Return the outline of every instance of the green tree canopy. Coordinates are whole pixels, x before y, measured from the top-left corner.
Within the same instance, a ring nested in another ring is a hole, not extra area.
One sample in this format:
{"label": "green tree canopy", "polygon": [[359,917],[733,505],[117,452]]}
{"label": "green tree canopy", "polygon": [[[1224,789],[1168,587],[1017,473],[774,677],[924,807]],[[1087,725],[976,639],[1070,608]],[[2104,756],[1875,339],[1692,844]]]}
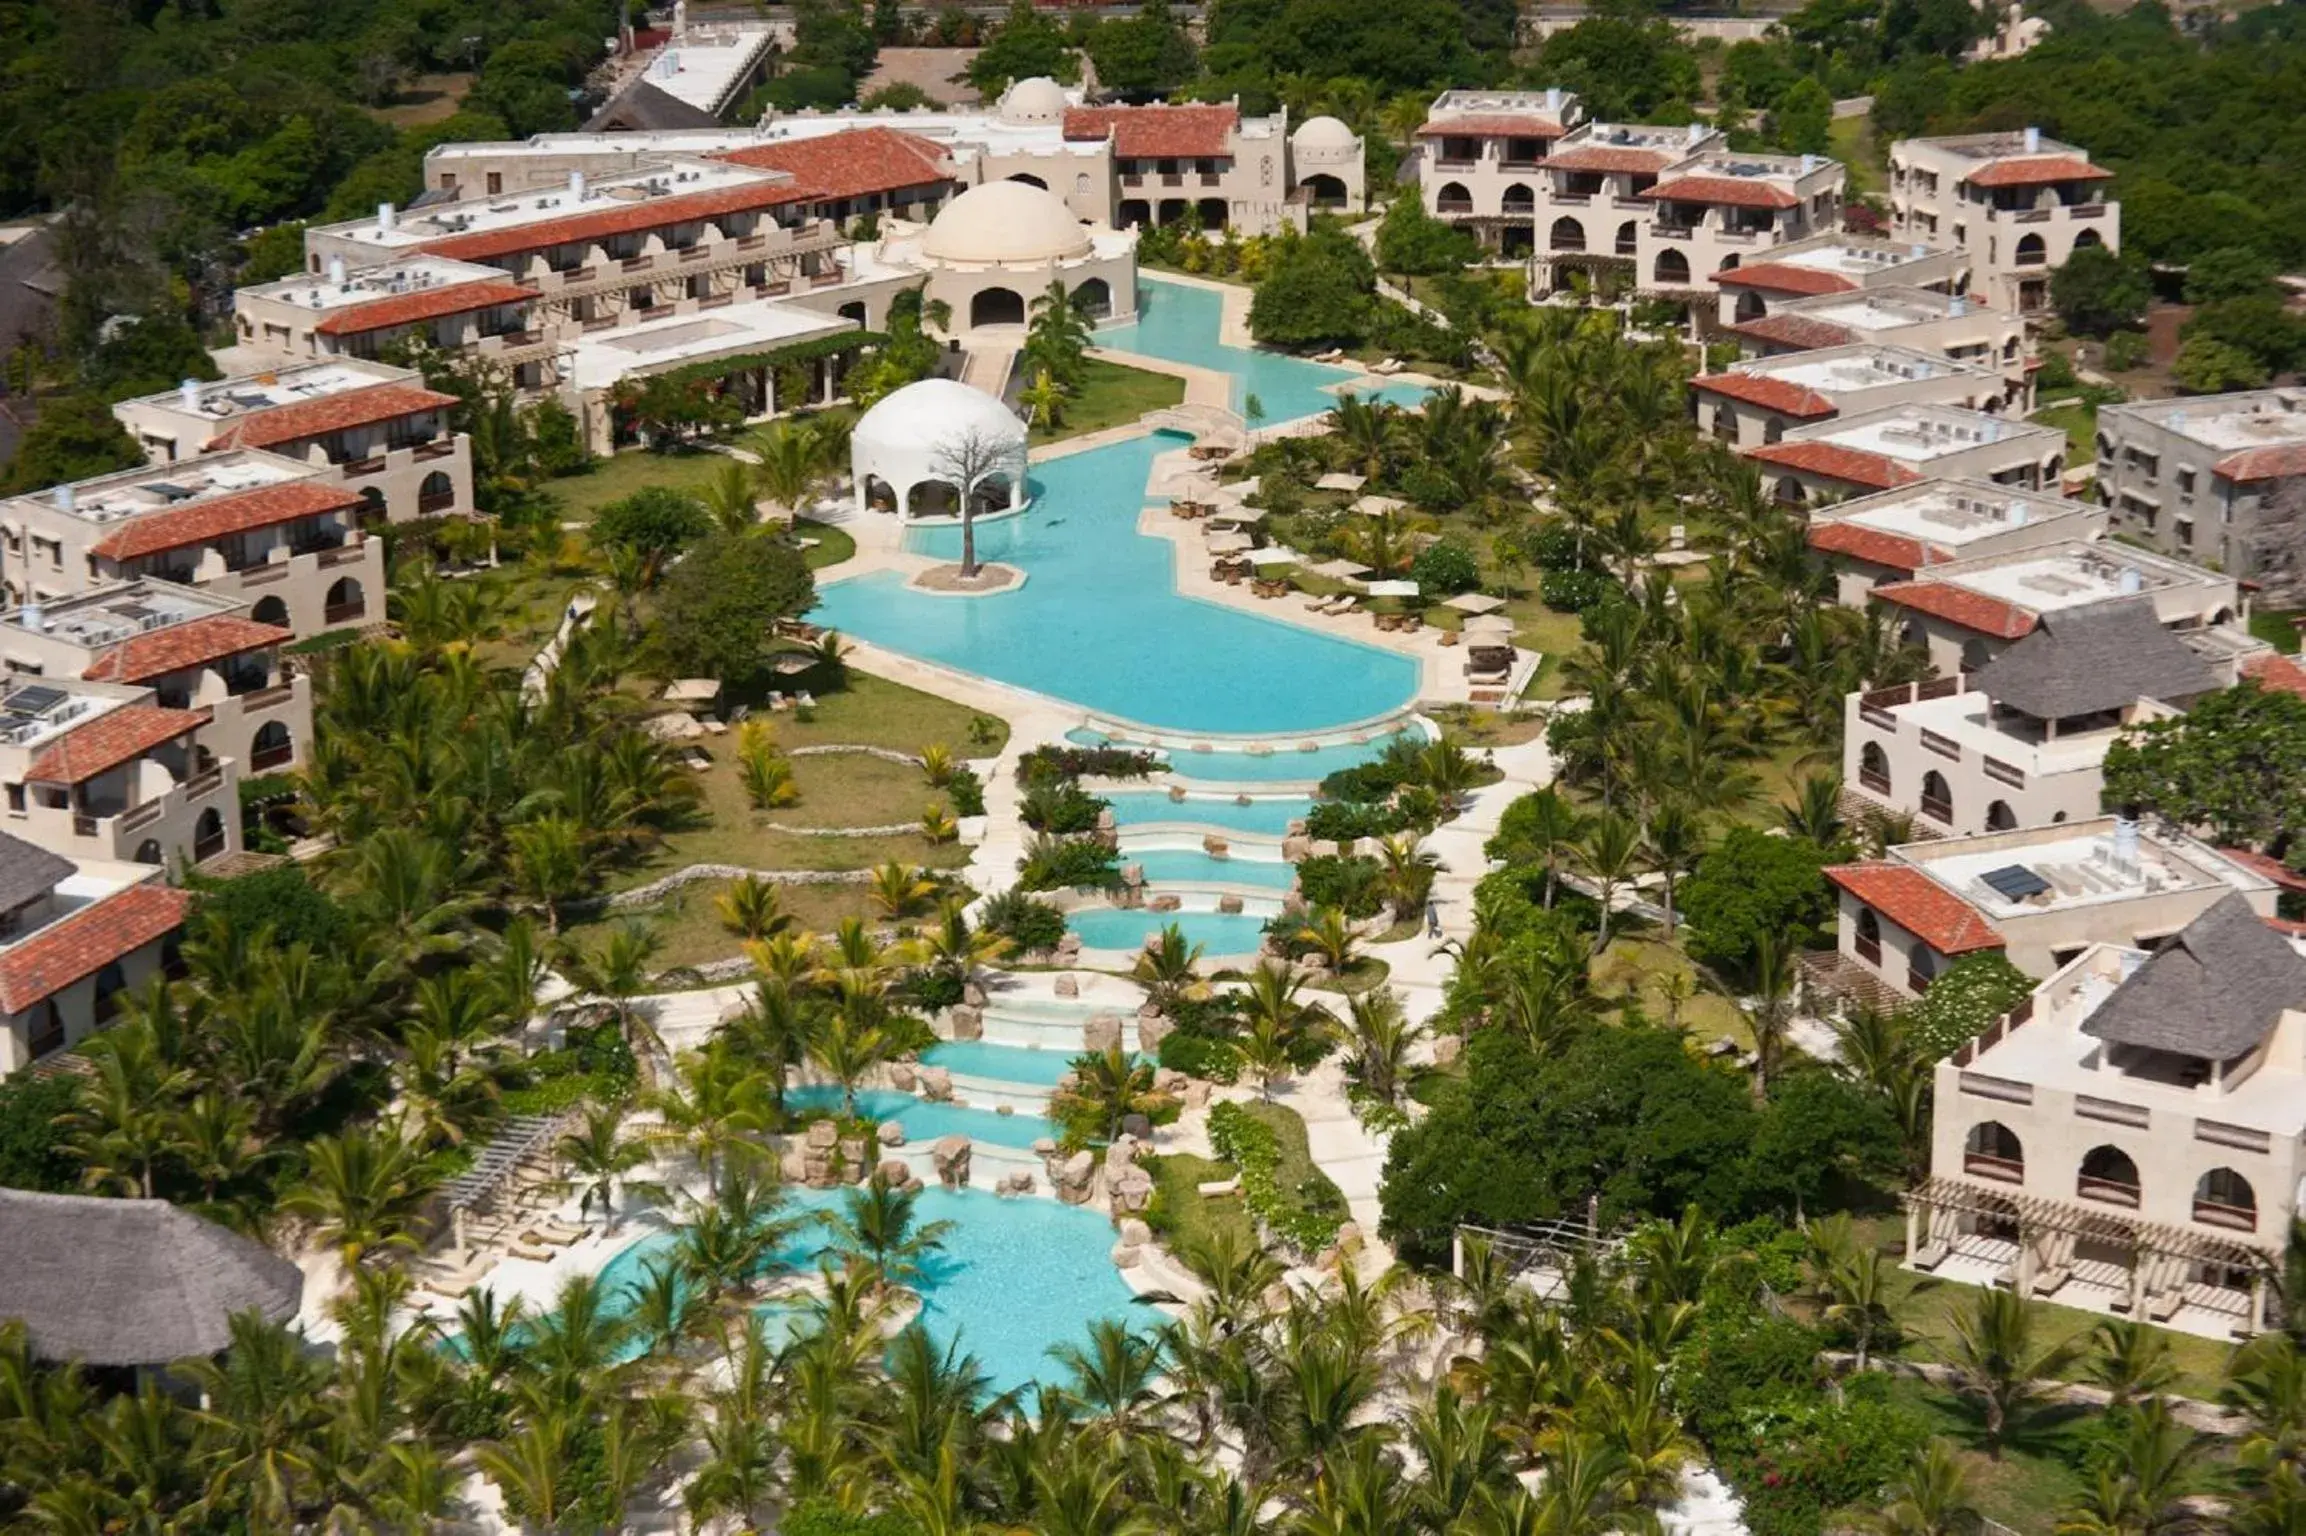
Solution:
{"label": "green tree canopy", "polygon": [[37,419],[19,441],[17,450],[0,479],[0,494],[19,494],[139,465],[146,461],[143,453],[118,422],[105,400],[93,394],[70,394],[42,401]]}
{"label": "green tree canopy", "polygon": [[660,562],[703,537],[712,528],[711,518],[703,503],[694,494],[664,486],[649,486],[603,506],[590,527],[590,536],[596,544],[623,547]]}
{"label": "green tree canopy", "polygon": [[693,548],[664,581],[656,606],[651,640],[670,675],[710,677],[737,684],[753,678],[768,659],[775,620],[805,612],[815,601],[813,580],[799,551],[781,540],[755,531],[715,534]]}
{"label": "green tree canopy", "polygon": [[990,41],[980,50],[968,67],[969,80],[986,99],[995,98],[1014,80],[1044,76],[1067,83],[1079,79],[1078,58],[1057,23],[1026,0],[1013,0],[1008,15]]}
{"label": "green tree canopy", "polygon": [[1428,275],[1458,271],[1478,254],[1471,234],[1426,213],[1419,197],[1405,194],[1395,199],[1380,222],[1375,241],[1376,262],[1383,271],[1412,275]]}
{"label": "green tree canopy", "polygon": [[1906,1009],[1907,1036],[1918,1055],[1930,1061],[1942,1059],[1973,1038],[2031,994],[2036,983],[1998,951],[1986,951],[1960,957],[1933,981],[1925,994]]}
{"label": "green tree canopy", "polygon": [[2098,337],[2141,322],[2152,294],[2144,259],[2129,251],[2118,255],[2100,245],[2077,248],[2051,278],[2052,300],[2070,330]]}
{"label": "green tree canopy", "polygon": [[2238,687],[2210,695],[2182,716],[2133,727],[2109,748],[2104,765],[2104,804],[2130,810],[2150,809],[2180,824],[2207,829],[2218,842],[2282,851],[2296,829],[2306,825],[2306,699],[2245,680]]}
{"label": "green tree canopy", "polygon": [[1303,238],[1286,241],[1273,248],[1267,273],[1254,292],[1249,319],[1252,336],[1261,343],[1286,347],[1358,343],[1367,334],[1373,315],[1374,272],[1368,257],[1349,236],[1319,231]]}
{"label": "green tree canopy", "polygon": [[1702,963],[1741,975],[1750,967],[1763,934],[1773,935],[1782,946],[1802,947],[1816,941],[1833,918],[1833,901],[1829,885],[1820,872],[1826,860],[1824,852],[1804,838],[1771,836],[1749,825],[1734,826],[1679,889],[1681,912],[1689,925],[1688,950]]}

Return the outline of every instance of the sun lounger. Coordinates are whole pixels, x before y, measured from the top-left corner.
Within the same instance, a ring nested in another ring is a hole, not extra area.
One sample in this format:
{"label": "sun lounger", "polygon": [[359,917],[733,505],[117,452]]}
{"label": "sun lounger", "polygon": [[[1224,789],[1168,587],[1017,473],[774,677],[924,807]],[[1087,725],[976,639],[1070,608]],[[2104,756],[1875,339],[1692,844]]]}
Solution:
{"label": "sun lounger", "polygon": [[1312,597],[1303,605],[1306,611],[1317,613],[1326,612],[1335,594],[1320,594]]}
{"label": "sun lounger", "polygon": [[767,698],[768,707],[772,713],[785,711],[789,706],[786,695],[779,691],[771,691]]}
{"label": "sun lounger", "polygon": [[1371,366],[1370,372],[1381,375],[1391,375],[1403,371],[1405,365],[1397,359],[1389,357]]}
{"label": "sun lounger", "polygon": [[538,1244],[521,1241],[516,1241],[508,1248],[512,1257],[537,1262],[549,1262],[554,1255],[555,1250]]}
{"label": "sun lounger", "polygon": [[1332,616],[1340,616],[1352,614],[1358,607],[1360,600],[1356,595],[1344,594],[1335,599],[1328,611]]}
{"label": "sun lounger", "polygon": [[1913,1267],[1924,1272],[1934,1271],[1950,1254],[1950,1246],[1943,1242],[1930,1242],[1924,1244],[1911,1259]]}
{"label": "sun lounger", "polygon": [[801,691],[795,695],[795,705],[799,708],[814,708],[816,703],[811,692]]}
{"label": "sun lounger", "polygon": [[2037,1297],[2050,1297],[2072,1278],[2072,1269],[2061,1266],[2052,1266],[2044,1269],[2035,1278],[2033,1284],[2033,1295]]}
{"label": "sun lounger", "polygon": [[2147,1312],[2148,1320],[2156,1324],[2163,1324],[2171,1320],[2184,1304],[2185,1298],[2182,1290],[2172,1288],[2157,1295],[2149,1301]]}

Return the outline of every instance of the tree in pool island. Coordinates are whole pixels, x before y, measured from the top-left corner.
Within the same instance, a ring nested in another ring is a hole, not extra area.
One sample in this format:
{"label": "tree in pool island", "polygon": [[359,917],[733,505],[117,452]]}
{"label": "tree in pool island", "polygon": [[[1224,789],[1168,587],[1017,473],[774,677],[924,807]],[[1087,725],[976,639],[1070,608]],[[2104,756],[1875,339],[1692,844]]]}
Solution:
{"label": "tree in pool island", "polygon": [[974,536],[974,520],[978,510],[979,493],[989,479],[1013,477],[1011,487],[1012,500],[1023,493],[1022,466],[1017,463],[1019,455],[999,434],[977,427],[966,427],[944,440],[933,455],[931,465],[936,474],[954,485],[962,531],[961,579],[974,580],[980,572]]}

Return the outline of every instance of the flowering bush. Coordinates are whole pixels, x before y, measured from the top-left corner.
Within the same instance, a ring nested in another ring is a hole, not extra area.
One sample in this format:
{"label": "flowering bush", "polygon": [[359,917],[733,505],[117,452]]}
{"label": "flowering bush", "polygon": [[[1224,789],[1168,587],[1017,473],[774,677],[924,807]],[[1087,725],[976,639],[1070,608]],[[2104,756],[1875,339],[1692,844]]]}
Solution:
{"label": "flowering bush", "polygon": [[1280,1182],[1280,1149],[1276,1132],[1241,1105],[1230,1101],[1217,1104],[1208,1117],[1211,1144],[1218,1157],[1238,1169],[1243,1199],[1253,1216],[1278,1240],[1307,1258],[1332,1245],[1348,1211],[1342,1193],[1318,1169],[1289,1189]]}

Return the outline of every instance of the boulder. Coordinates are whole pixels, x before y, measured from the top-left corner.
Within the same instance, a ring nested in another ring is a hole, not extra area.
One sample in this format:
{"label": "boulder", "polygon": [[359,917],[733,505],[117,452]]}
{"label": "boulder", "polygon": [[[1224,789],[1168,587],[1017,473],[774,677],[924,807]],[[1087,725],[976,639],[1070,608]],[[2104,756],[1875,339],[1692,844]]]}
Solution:
{"label": "boulder", "polygon": [[806,1152],[796,1148],[786,1151],[779,1161],[782,1180],[789,1184],[801,1184],[807,1181],[808,1167]]}
{"label": "boulder", "polygon": [[1285,827],[1285,837],[1299,839],[1306,837],[1308,833],[1309,823],[1308,818],[1292,818]]}
{"label": "boulder", "polygon": [[1155,1070],[1154,1087],[1156,1092],[1175,1096],[1183,1094],[1190,1080],[1185,1073],[1171,1068],[1160,1067]]}
{"label": "boulder", "polygon": [[1464,1046],[1462,1036],[1452,1035],[1442,1035],[1436,1037],[1433,1044],[1433,1062],[1439,1066],[1447,1066],[1457,1062]]}
{"label": "boulder", "polygon": [[1099,811],[1095,826],[1099,833],[1114,833],[1117,829],[1117,822],[1114,810],[1108,805]]}
{"label": "boulder", "polygon": [[1168,799],[1173,803],[1181,803],[1188,797],[1185,787],[1181,784],[1172,784],[1168,791]]}
{"label": "boulder", "polygon": [[1341,853],[1341,845],[1334,839],[1310,839],[1309,844],[1310,857],[1335,857]]}
{"label": "boulder", "polygon": [[1154,1191],[1154,1180],[1146,1170],[1133,1166],[1108,1179],[1110,1210],[1114,1217],[1140,1217],[1149,1208]]}
{"label": "boulder", "polygon": [[844,1178],[851,1182],[864,1182],[868,1172],[867,1150],[865,1141],[861,1136],[842,1139],[839,1144],[841,1171]]}
{"label": "boulder", "polygon": [[972,1144],[966,1136],[950,1135],[938,1140],[932,1150],[932,1163],[942,1188],[951,1190],[966,1186],[971,1180]]}
{"label": "boulder", "polygon": [[951,1075],[948,1069],[935,1067],[921,1068],[919,1075],[919,1090],[922,1097],[931,1101],[946,1102],[952,1099]]}
{"label": "boulder", "polygon": [[973,980],[965,983],[962,1004],[973,1009],[980,1009],[986,1005],[987,997],[982,987]]}
{"label": "boulder", "polygon": [[1059,960],[1070,960],[1080,955],[1082,944],[1078,934],[1069,931],[1060,937],[1054,953]]}
{"label": "boulder", "polygon": [[1148,1226],[1143,1220],[1131,1217],[1123,1219],[1118,1225],[1119,1240],[1124,1243],[1141,1247],[1150,1243],[1153,1237]]}
{"label": "boulder", "polygon": [[1108,1178],[1134,1165],[1137,1157],[1143,1149],[1143,1143],[1139,1136],[1125,1129],[1108,1148],[1105,1161],[1105,1166]]}
{"label": "boulder", "polygon": [[1208,834],[1203,837],[1203,851],[1210,857],[1216,859],[1228,859],[1230,855],[1229,843],[1226,838],[1213,834]]}
{"label": "boulder", "polygon": [[1123,1116],[1121,1123],[1124,1134],[1142,1140],[1149,1138],[1151,1134],[1151,1124],[1148,1116],[1138,1113],[1132,1113]]}
{"label": "boulder", "polygon": [[1302,833],[1293,831],[1282,840],[1282,857],[1284,861],[1292,864],[1301,862],[1309,856],[1311,840]]}
{"label": "boulder", "polygon": [[821,1119],[808,1124],[806,1143],[810,1149],[829,1152],[839,1143],[839,1125],[831,1119]]}
{"label": "boulder", "polygon": [[1141,1013],[1138,1020],[1137,1031],[1140,1052],[1150,1056],[1157,1054],[1161,1044],[1176,1028],[1171,1021],[1159,1013],[1145,1014]]}
{"label": "boulder", "polygon": [[1083,1027],[1084,1051],[1094,1054],[1121,1047],[1124,1022],[1119,1013],[1100,1011],[1089,1016]]}
{"label": "boulder", "polygon": [[1034,1154],[1046,1160],[1057,1152],[1059,1144],[1054,1138],[1042,1137],[1035,1140],[1031,1148]]}
{"label": "boulder", "polygon": [[1141,1262],[1141,1249],[1137,1244],[1117,1243],[1111,1251],[1112,1262],[1120,1269],[1127,1270],[1135,1267]]}
{"label": "boulder", "polygon": [[891,1064],[888,1070],[890,1083],[893,1088],[902,1092],[913,1092],[917,1085],[917,1072],[913,1064],[902,1062]]}
{"label": "boulder", "polygon": [[1218,901],[1218,912],[1228,914],[1241,914],[1245,908],[1242,896],[1235,894],[1220,894]]}
{"label": "boulder", "polygon": [[1160,913],[1178,912],[1183,904],[1179,895],[1172,893],[1153,896],[1148,903],[1149,910]]}
{"label": "boulder", "polygon": [[1063,998],[1077,998],[1079,993],[1079,984],[1077,978],[1069,974],[1056,976],[1053,983],[1053,992],[1055,996]]}
{"label": "boulder", "polygon": [[881,1124],[877,1133],[879,1145],[884,1148],[897,1148],[905,1145],[905,1133],[900,1122],[891,1121]]}
{"label": "boulder", "polygon": [[1205,1108],[1209,1102],[1213,1085],[1205,1079],[1190,1079],[1184,1089],[1184,1107],[1189,1110]]}
{"label": "boulder", "polygon": [[911,1180],[911,1169],[904,1160],[896,1158],[884,1158],[875,1170],[877,1177],[892,1187],[902,1187]]}
{"label": "boulder", "polygon": [[1085,1205],[1091,1197],[1096,1178],[1096,1162],[1091,1153],[1083,1150],[1066,1159],[1052,1171],[1051,1176],[1055,1193],[1062,1202],[1072,1205]]}
{"label": "boulder", "polygon": [[965,1004],[953,1006],[948,1015],[952,1039],[956,1041],[973,1041],[981,1039],[983,1034],[983,1017],[981,1005]]}

